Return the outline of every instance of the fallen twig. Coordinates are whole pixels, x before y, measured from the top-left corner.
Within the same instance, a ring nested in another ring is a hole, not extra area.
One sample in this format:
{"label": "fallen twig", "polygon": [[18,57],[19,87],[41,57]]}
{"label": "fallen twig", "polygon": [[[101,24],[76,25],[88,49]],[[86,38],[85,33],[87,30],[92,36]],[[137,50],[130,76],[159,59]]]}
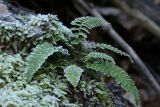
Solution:
{"label": "fallen twig", "polygon": [[157,24],[144,14],[138,10],[133,8],[131,8],[128,6],[127,5],[125,2],[118,0],[113,0],[113,2],[121,8],[124,12],[133,17],[139,22],[141,26],[142,26],[149,31],[154,35],[160,38],[160,28]]}
{"label": "fallen twig", "polygon": [[104,8],[100,7],[96,7],[96,11],[97,9],[99,13],[106,16],[110,15],[113,16],[119,16],[121,14],[121,10],[120,10],[116,8],[110,7]]}

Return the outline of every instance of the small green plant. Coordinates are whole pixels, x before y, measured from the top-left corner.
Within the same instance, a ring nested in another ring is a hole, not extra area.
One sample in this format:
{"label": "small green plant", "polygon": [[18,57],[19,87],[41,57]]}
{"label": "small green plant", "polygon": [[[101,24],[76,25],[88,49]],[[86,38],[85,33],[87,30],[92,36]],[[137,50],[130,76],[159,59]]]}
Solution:
{"label": "small green plant", "polygon": [[[0,25],[0,34],[1,44],[5,45],[8,44],[3,51],[3,53],[8,53],[11,49],[20,54],[22,58],[21,61],[24,62],[21,66],[24,72],[21,72],[17,80],[16,79],[12,80],[9,84],[0,89],[0,94],[5,99],[10,99],[10,97],[5,97],[4,93],[1,93],[6,88],[5,93],[9,96],[16,95],[13,104],[9,104],[9,102],[4,102],[7,100],[0,100],[0,104],[15,105],[26,105],[27,107],[27,102],[32,101],[31,106],[52,106],[57,107],[61,106],[72,107],[83,107],[83,99],[79,98],[79,92],[81,92],[86,101],[87,106],[107,107],[106,106],[114,107],[114,101],[112,98],[113,94],[104,86],[106,85],[103,81],[104,75],[108,76],[113,77],[120,86],[126,91],[130,93],[135,100],[137,105],[140,103],[138,91],[133,81],[123,69],[117,66],[113,58],[107,54],[95,50],[98,48],[105,50],[106,49],[124,56],[127,56],[132,62],[132,60],[128,54],[118,49],[106,44],[100,43],[96,43],[90,42],[86,40],[87,36],[92,28],[102,26],[105,24],[109,24],[108,22],[102,19],[95,17],[91,17],[89,16],[77,18],[70,23],[74,27],[68,28],[61,23],[56,16],[52,15],[40,15],[40,14],[36,16],[27,16],[23,19],[25,24],[24,23],[23,27],[21,22],[11,23],[12,26],[10,27],[9,23],[4,23]],[[88,77],[87,72],[94,72],[99,74],[102,76],[100,81],[90,75],[91,78]],[[17,94],[19,89],[24,89],[25,95],[21,93]],[[73,93],[75,93],[74,97],[77,96],[77,100],[73,99]],[[15,89],[9,89],[15,84]],[[14,65],[16,69],[20,67],[15,65]],[[0,72],[5,71],[0,69]],[[7,91],[12,90],[12,93]],[[27,98],[29,100],[22,100]],[[0,78],[2,74],[0,73]],[[12,76],[9,78],[13,78]],[[32,93],[28,93],[31,91]]]}

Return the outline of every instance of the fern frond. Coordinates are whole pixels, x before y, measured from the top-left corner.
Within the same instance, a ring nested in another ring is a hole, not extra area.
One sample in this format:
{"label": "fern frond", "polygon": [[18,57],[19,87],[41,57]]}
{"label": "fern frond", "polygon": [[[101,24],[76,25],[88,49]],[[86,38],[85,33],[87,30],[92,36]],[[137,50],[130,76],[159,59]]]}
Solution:
{"label": "fern frond", "polygon": [[26,67],[25,71],[26,71],[27,82],[31,81],[32,78],[34,74],[42,65],[48,57],[49,56],[53,54],[54,52],[58,52],[62,47],[56,47],[49,43],[45,42],[41,44],[40,44],[35,47],[31,53],[26,59]]}
{"label": "fern frond", "polygon": [[93,28],[105,25],[106,24],[110,24],[108,22],[103,19],[95,17],[86,16],[84,17],[77,18],[71,22],[71,25],[75,26],[71,28],[72,30],[75,34],[84,38],[87,38],[87,34],[89,34],[89,30],[91,30]]}
{"label": "fern frond", "polygon": [[70,65],[72,66],[69,66],[65,69],[64,70],[65,75],[64,75],[71,84],[75,87],[76,87],[79,81],[83,71],[83,69],[81,69],[81,68],[74,65]]}
{"label": "fern frond", "polygon": [[117,83],[121,85],[123,89],[130,93],[134,98],[138,105],[139,103],[139,96],[138,91],[134,83],[134,82],[128,75],[124,70],[119,67],[108,62],[100,62],[98,63],[93,63],[95,64],[89,63],[87,64],[86,67],[93,70],[97,71],[102,72],[108,76],[114,77]]}
{"label": "fern frond", "polygon": [[107,44],[100,43],[96,43],[95,45],[94,43],[92,48],[98,48],[103,49],[107,49],[118,54],[125,56],[129,58],[132,63],[133,61],[129,54],[126,53],[120,50],[119,49]]}
{"label": "fern frond", "polygon": [[85,58],[86,62],[87,61],[92,58],[96,58],[103,59],[110,61],[115,65],[115,63],[114,59],[110,56],[104,53],[98,52],[91,52],[88,54],[87,55]]}

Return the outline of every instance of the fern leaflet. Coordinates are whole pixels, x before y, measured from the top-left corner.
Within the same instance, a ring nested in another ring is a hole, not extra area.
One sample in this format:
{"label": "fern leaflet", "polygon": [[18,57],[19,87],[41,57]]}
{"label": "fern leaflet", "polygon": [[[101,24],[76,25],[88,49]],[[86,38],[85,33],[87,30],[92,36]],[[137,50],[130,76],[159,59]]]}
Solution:
{"label": "fern leaflet", "polygon": [[88,54],[87,55],[85,58],[86,62],[87,61],[92,58],[96,58],[103,59],[110,61],[115,65],[115,63],[114,59],[110,56],[104,53],[98,52],[91,52]]}
{"label": "fern leaflet", "polygon": [[71,25],[75,26],[71,28],[73,32],[76,32],[73,34],[78,35],[78,38],[80,36],[84,38],[87,38],[87,34],[89,34],[89,30],[91,30],[93,28],[105,25],[106,24],[110,24],[108,22],[103,19],[95,17],[86,16],[84,17],[77,18],[71,22]]}
{"label": "fern leaflet", "polygon": [[48,57],[49,56],[53,54],[54,52],[58,52],[62,47],[56,47],[49,43],[45,42],[41,44],[40,44],[35,47],[31,53],[26,59],[26,66],[25,70],[26,72],[27,82],[31,81],[32,78],[34,74],[42,65]]}
{"label": "fern leaflet", "polygon": [[139,96],[138,91],[134,83],[134,82],[128,75],[124,70],[119,67],[108,62],[101,62],[97,63],[89,63],[85,66],[88,68],[96,71],[102,72],[107,75],[115,78],[116,82],[121,85],[123,89],[130,93],[134,98],[138,105],[139,103]]}
{"label": "fern leaflet", "polygon": [[118,54],[125,56],[129,58],[132,63],[133,61],[129,54],[126,53],[120,50],[119,49],[107,44],[99,43],[95,44],[94,43],[92,48],[96,48],[107,49]]}
{"label": "fern leaflet", "polygon": [[64,70],[65,76],[70,83],[75,87],[76,87],[79,81],[83,71],[83,69],[81,69],[81,68],[74,65],[70,65],[72,66],[69,66]]}

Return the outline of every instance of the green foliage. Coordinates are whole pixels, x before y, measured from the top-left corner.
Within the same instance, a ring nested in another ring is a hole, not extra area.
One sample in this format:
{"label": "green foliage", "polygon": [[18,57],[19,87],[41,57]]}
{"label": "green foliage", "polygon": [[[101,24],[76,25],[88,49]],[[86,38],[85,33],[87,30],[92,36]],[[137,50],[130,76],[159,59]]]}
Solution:
{"label": "green foliage", "polygon": [[18,80],[7,85],[3,87],[5,88],[0,88],[0,95],[1,97],[0,102],[0,106],[4,107],[4,106],[8,107],[12,106],[10,107],[53,107],[51,106],[58,107],[66,107],[67,105],[71,105],[67,107],[80,107],[80,105],[76,103],[72,103],[70,102],[68,97],[67,96],[67,92],[68,88],[66,83],[65,80],[60,78],[61,77],[54,78],[51,73],[49,74],[42,74],[37,77],[37,80],[32,81],[32,83],[30,84],[26,84],[26,82],[22,80]]}
{"label": "green foliage", "polygon": [[79,38],[79,37],[86,38],[87,38],[87,34],[89,34],[89,30],[91,30],[93,28],[105,25],[106,24],[110,24],[108,22],[100,18],[87,16],[85,17],[83,17],[77,18],[71,22],[71,25],[75,26],[71,28],[75,35]]}
{"label": "green foliage", "polygon": [[[15,19],[16,21],[10,22],[1,21],[0,28],[0,45],[4,46],[0,55],[0,96],[4,99],[0,99],[0,106],[13,106],[20,107],[18,106],[30,107],[34,106],[41,107],[52,107],[50,106],[59,107],[83,107],[84,103],[88,107],[114,107],[114,101],[112,98],[113,94],[106,88],[106,84],[102,81],[95,78],[89,73],[93,70],[100,72],[95,72],[99,75],[105,74],[108,76],[114,77],[118,84],[119,84],[127,91],[133,95],[138,103],[139,99],[138,92],[133,81],[129,77],[127,73],[116,65],[114,59],[107,54],[95,51],[95,48],[106,49],[124,56],[131,57],[123,51],[106,44],[94,43],[89,43],[86,45],[82,44],[86,41],[87,35],[92,28],[98,27],[109,23],[102,19],[88,16],[84,17],[78,18],[71,22],[72,28],[68,28],[62,24],[59,20],[56,15],[50,15],[52,14],[45,15],[37,14],[39,15],[19,16]],[[72,89],[71,85],[68,85],[68,81],[76,88]],[[80,67],[73,65],[72,64],[80,65]],[[61,48],[65,46],[65,49]],[[34,50],[31,53],[30,50]],[[37,75],[33,75],[37,72]]]}
{"label": "green foliage", "polygon": [[26,69],[27,81],[30,82],[32,78],[34,73],[40,68],[41,68],[42,65],[48,57],[49,56],[56,52],[57,52],[63,47],[56,47],[49,43],[45,42],[41,44],[40,44],[35,47],[31,53],[26,59]]}
{"label": "green foliage", "polygon": [[114,77],[117,83],[121,85],[123,89],[124,89],[128,92],[133,96],[134,96],[135,99],[138,105],[139,101],[139,96],[138,91],[133,81],[124,70],[117,66],[107,62],[100,62],[98,63],[88,63],[86,66],[86,67],[96,71],[98,71],[102,72],[108,76]]}
{"label": "green foliage", "polygon": [[126,53],[110,45],[101,43],[95,43],[97,44],[93,44],[92,48],[97,48],[106,49],[121,55],[126,56],[130,59],[131,62],[133,62],[133,61],[130,56],[131,55],[129,55]]}
{"label": "green foliage", "polygon": [[15,23],[9,22],[5,22],[1,21],[0,24],[0,35],[1,35],[0,39],[0,43],[8,43],[11,39],[15,40],[14,39],[22,41],[24,41],[26,33],[25,34],[25,29],[24,25],[23,27],[21,23],[17,21],[16,23],[14,22]]}
{"label": "green foliage", "polygon": [[92,58],[104,59],[112,62],[112,64],[116,64],[115,63],[114,59],[110,56],[104,53],[98,52],[91,52],[88,54],[87,55],[85,59],[87,61]]}
{"label": "green foliage", "polygon": [[15,80],[16,80],[17,77],[21,75],[20,74],[24,71],[24,61],[23,61],[21,56],[19,55],[21,54],[17,54],[13,56],[11,55],[9,55],[5,53],[1,53],[0,56],[0,88],[4,86],[5,84],[13,82]]}
{"label": "green foliage", "polygon": [[[84,98],[87,100],[88,99],[90,103],[87,105],[86,106],[88,107],[89,106],[91,107],[96,105],[98,107],[115,107],[114,103],[112,98],[111,98],[113,95],[109,89],[105,88],[105,83],[101,82],[96,82],[98,81],[91,80],[87,82],[86,82],[82,80],[81,82],[80,80],[80,91],[84,92]],[[95,94],[99,95],[96,97],[93,95]]]}
{"label": "green foliage", "polygon": [[81,69],[81,68],[74,65],[70,65],[72,66],[69,66],[65,69],[64,70],[65,75],[64,75],[71,84],[75,87],[77,86],[77,85],[80,80],[81,74],[82,76],[83,69]]}

